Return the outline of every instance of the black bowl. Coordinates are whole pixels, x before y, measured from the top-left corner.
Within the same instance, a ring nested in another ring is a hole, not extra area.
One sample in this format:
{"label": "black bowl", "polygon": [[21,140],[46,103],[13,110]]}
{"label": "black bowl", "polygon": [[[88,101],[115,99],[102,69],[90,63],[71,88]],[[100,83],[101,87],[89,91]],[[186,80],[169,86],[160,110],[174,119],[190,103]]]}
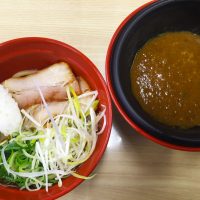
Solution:
{"label": "black bowl", "polygon": [[148,114],[144,112],[131,92],[130,69],[135,55],[138,50],[150,39],[162,33],[172,31],[189,31],[200,34],[200,0],[161,0],[159,1],[154,1],[146,4],[128,16],[115,33],[112,39],[108,50],[106,67],[108,84],[112,97],[120,112],[131,125],[144,135],[153,140],[161,144],[172,148],[186,150],[200,150],[200,127],[196,127],[189,129],[182,129],[164,125],[154,120]]}

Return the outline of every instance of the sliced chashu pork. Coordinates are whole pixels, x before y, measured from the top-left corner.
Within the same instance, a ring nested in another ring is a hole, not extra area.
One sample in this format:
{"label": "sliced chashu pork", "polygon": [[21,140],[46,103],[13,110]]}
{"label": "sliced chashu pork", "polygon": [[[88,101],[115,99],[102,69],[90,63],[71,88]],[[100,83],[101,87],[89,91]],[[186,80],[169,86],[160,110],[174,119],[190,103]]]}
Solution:
{"label": "sliced chashu pork", "polygon": [[28,76],[15,78],[15,77],[8,79],[3,82],[4,87],[10,92],[17,102],[20,108],[27,108],[33,105],[41,103],[41,99],[38,91],[35,85],[39,86],[47,102],[56,101],[62,101],[67,99],[66,91],[66,87],[72,86],[78,96],[81,92],[78,81],[67,63],[62,62],[51,65],[50,67],[46,68]]}
{"label": "sliced chashu pork", "polygon": [[[42,124],[43,123],[49,118],[49,116],[44,106],[45,105],[39,105],[39,104],[34,106],[34,111],[32,113],[30,112],[33,118],[37,121]],[[64,101],[60,102],[50,102],[47,104],[48,106],[49,111],[51,112],[52,116],[57,116],[55,115],[63,114],[65,112],[68,105],[68,103],[67,101]],[[82,98],[79,103],[83,102],[85,103],[80,105],[82,106],[80,107],[85,108],[85,104],[86,104],[91,100],[92,96],[87,96],[89,97]],[[31,108],[30,107],[27,111],[29,112]]]}
{"label": "sliced chashu pork", "polygon": [[[31,114],[31,115],[35,120],[41,124],[45,123],[49,116],[43,104],[36,104],[38,105],[34,105],[28,108],[26,111]],[[55,102],[55,101],[47,103],[48,107],[49,110],[53,117],[57,115],[62,114],[65,112],[68,105],[68,103],[65,99],[65,101]],[[87,82],[81,77],[77,77],[78,85],[79,83],[80,90],[82,94],[87,92],[91,91],[91,90]],[[86,96],[86,97],[79,99],[79,101],[83,110],[84,110],[85,106],[91,100],[92,96]],[[33,126],[33,125],[29,120],[28,122],[27,120],[26,125],[27,128]],[[66,91],[65,92],[66,94]]]}
{"label": "sliced chashu pork", "polygon": [[[34,119],[42,125],[45,124],[46,120],[49,119],[49,116],[43,104],[37,104],[32,106],[26,110]],[[63,101],[61,102],[50,102],[47,104],[50,112],[53,117],[60,114],[63,114],[66,109],[68,105],[68,103],[67,101]],[[34,127],[34,125],[31,121],[27,120],[26,120],[24,124],[26,128]]]}
{"label": "sliced chashu pork", "polygon": [[[41,124],[45,124],[49,118],[49,116],[46,110],[46,109],[43,104],[38,104],[31,107],[26,110],[35,120]],[[50,102],[46,105],[48,105],[48,108],[53,117],[58,115],[61,114],[65,113],[65,110],[66,112],[68,106],[68,102],[66,101],[63,101],[59,102]],[[84,110],[87,104],[88,104],[92,97],[92,95],[80,99],[79,101],[83,110]],[[28,119],[25,124],[27,128],[34,126]]]}

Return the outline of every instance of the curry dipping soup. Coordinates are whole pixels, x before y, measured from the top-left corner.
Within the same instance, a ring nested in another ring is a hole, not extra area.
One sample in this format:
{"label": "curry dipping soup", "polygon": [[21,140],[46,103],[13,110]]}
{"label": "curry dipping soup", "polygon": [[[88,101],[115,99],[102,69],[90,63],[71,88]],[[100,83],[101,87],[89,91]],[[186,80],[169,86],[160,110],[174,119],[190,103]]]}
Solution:
{"label": "curry dipping soup", "polygon": [[200,125],[200,55],[199,57],[200,49],[200,36],[189,32],[168,32],[159,35],[151,40],[147,41],[145,45],[138,51],[134,59],[131,70],[131,82],[133,94],[143,110],[157,121],[170,126],[174,126],[182,128],[191,128]]}

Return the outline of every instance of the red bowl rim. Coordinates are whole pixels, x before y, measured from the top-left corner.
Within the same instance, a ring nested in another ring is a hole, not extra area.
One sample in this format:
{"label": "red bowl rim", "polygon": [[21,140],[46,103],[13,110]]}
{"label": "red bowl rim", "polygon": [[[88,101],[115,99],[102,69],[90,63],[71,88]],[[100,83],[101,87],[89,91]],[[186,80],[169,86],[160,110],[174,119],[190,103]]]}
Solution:
{"label": "red bowl rim", "polygon": [[123,28],[131,18],[132,18],[140,11],[152,4],[156,2],[158,0],[151,0],[151,1],[144,4],[135,10],[126,17],[119,26],[112,37],[107,51],[105,67],[106,69],[106,78],[109,91],[111,95],[111,97],[115,105],[120,113],[129,124],[132,127],[138,132],[147,138],[163,146],[173,149],[177,150],[192,151],[200,151],[200,147],[191,147],[181,146],[169,143],[162,140],[156,138],[151,135],[138,126],[126,113],[118,100],[116,96],[113,88],[112,85],[110,70],[110,63],[112,51],[113,47],[118,36],[122,30]]}
{"label": "red bowl rim", "polygon": [[[66,48],[70,49],[70,51],[74,51],[76,53],[84,60],[92,66],[101,83],[103,86],[104,91],[105,91],[108,102],[107,111],[109,116],[109,120],[108,118],[107,121],[108,132],[107,132],[105,141],[103,144],[97,159],[96,158],[96,163],[92,165],[90,172],[87,173],[86,176],[90,176],[89,175],[96,167],[100,161],[105,151],[110,137],[112,126],[112,104],[110,94],[105,81],[102,75],[96,66],[88,57],[78,50],[70,45],[67,44],[63,42],[53,39],[42,37],[20,37],[22,38],[17,38],[13,39],[0,43],[0,47],[5,45],[9,45],[14,43],[17,42],[29,42],[40,41],[47,42],[62,46]],[[64,189],[56,194],[53,195],[45,198],[47,200],[52,200],[60,197],[66,194],[71,191],[85,180],[77,178],[69,187]]]}

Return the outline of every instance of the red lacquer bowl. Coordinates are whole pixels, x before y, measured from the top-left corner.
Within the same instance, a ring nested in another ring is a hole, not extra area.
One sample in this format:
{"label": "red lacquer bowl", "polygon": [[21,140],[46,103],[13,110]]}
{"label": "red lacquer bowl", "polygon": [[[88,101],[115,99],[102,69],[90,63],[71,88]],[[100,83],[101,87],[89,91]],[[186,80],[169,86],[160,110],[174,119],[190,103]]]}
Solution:
{"label": "red lacquer bowl", "polygon": [[[16,39],[0,44],[0,80],[1,82],[19,71],[27,69],[41,69],[59,61],[66,61],[71,67],[74,73],[85,78],[93,90],[97,90],[99,94],[98,96],[100,103],[106,106],[106,114],[107,124],[104,132],[100,135],[94,152],[90,158],[78,168],[77,172],[82,175],[87,176],[92,172],[99,162],[106,148],[109,139],[112,123],[112,112],[110,96],[103,77],[93,63],[83,54],[74,48],[64,43],[55,40],[44,38],[31,37],[29,38],[22,38]],[[0,186],[0,199],[19,200],[38,200],[36,199],[46,200],[55,199],[67,193],[80,184],[83,180],[71,176],[63,180],[63,186],[60,188],[56,185],[49,188],[49,193],[42,189],[36,192],[31,192],[24,190],[14,189],[10,187],[6,187]]]}

